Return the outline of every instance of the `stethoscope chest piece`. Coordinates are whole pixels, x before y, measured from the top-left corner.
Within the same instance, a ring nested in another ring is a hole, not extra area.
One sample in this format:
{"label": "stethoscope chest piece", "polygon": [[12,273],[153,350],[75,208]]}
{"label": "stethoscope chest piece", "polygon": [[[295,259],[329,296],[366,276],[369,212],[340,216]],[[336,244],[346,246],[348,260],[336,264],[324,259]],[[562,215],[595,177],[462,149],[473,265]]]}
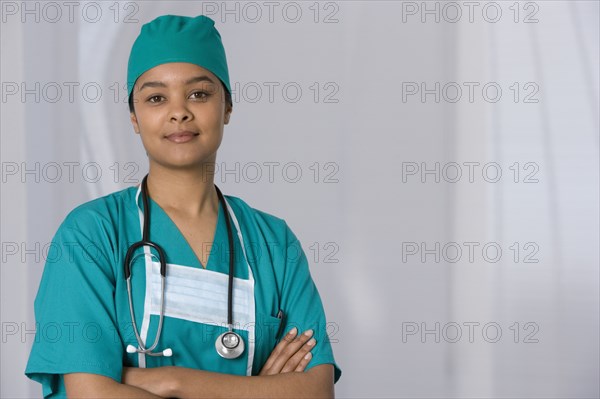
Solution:
{"label": "stethoscope chest piece", "polygon": [[215,347],[218,354],[222,357],[226,359],[233,359],[239,357],[243,353],[245,348],[243,340],[240,335],[232,331],[227,331],[220,335],[217,339],[215,343]]}

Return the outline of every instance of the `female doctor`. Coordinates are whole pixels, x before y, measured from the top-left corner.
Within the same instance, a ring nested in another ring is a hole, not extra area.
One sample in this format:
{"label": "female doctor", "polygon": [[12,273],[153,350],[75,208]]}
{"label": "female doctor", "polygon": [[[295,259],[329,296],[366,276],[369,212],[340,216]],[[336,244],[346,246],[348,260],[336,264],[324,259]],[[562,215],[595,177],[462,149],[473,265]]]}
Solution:
{"label": "female doctor", "polygon": [[35,303],[37,331],[25,375],[42,384],[44,397],[183,397],[333,397],[333,385],[341,376],[328,340],[323,305],[309,272],[308,263],[299,241],[284,220],[251,207],[239,197],[223,195],[213,181],[217,152],[233,109],[226,56],[220,37],[211,18],[164,15],[144,25],[131,50],[128,69],[131,122],[149,157],[149,171],[142,183],[88,202],[71,211],[58,229],[49,252]]}

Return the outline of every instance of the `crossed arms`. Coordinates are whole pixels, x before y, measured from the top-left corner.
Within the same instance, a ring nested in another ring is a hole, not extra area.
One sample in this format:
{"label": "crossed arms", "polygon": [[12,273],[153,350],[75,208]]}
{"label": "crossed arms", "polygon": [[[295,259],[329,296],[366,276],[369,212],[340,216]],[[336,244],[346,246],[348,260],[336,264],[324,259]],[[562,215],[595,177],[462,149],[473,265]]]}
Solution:
{"label": "crossed arms", "polygon": [[122,384],[106,376],[87,373],[73,373],[63,375],[68,398],[167,398],[171,397],[182,398],[252,398],[256,397],[265,398],[334,398],[334,370],[331,364],[318,365],[305,372],[303,371],[310,361],[310,351],[315,345],[314,339],[310,339],[313,332],[305,333],[298,336],[293,328],[274,349],[258,376],[240,376],[172,366],[145,369],[133,368],[124,368]]}

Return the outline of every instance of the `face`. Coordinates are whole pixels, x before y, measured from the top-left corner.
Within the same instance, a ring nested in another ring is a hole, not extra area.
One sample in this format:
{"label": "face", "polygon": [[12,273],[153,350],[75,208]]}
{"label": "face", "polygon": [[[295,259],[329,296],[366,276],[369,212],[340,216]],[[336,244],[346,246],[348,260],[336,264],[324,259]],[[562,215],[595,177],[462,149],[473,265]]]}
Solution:
{"label": "face", "polygon": [[138,78],[133,90],[133,96],[135,113],[130,115],[135,132],[140,135],[149,158],[151,168],[188,169],[201,168],[208,163],[215,163],[216,153],[222,140],[224,125],[228,124],[232,109],[225,104],[225,90],[219,79],[211,72],[197,65],[188,63],[167,63],[155,67],[147,71]]}

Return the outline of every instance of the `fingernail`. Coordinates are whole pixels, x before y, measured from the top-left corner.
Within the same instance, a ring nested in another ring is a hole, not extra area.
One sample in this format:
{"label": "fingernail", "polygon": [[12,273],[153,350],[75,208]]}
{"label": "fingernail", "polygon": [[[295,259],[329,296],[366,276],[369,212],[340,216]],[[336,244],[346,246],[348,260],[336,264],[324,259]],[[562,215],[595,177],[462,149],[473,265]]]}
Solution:
{"label": "fingernail", "polygon": [[290,335],[296,335],[297,331],[297,329],[298,328],[294,327],[287,333]]}
{"label": "fingernail", "polygon": [[312,356],[311,352],[308,352],[305,356],[304,358],[306,359],[310,359]]}
{"label": "fingernail", "polygon": [[308,337],[312,336],[313,332],[313,331],[314,330],[310,329],[304,332],[305,337],[306,336],[310,336]]}
{"label": "fingernail", "polygon": [[307,343],[308,346],[314,346],[316,342],[317,341],[313,338],[311,338]]}

